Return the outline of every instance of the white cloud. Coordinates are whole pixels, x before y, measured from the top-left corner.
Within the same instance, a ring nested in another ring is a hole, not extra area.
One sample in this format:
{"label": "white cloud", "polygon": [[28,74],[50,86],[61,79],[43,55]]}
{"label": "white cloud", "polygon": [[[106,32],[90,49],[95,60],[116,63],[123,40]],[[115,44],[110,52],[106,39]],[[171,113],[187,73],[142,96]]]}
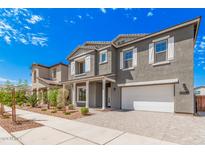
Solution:
{"label": "white cloud", "polygon": [[17,81],[15,80],[7,79],[9,78],[0,77],[0,82],[3,82],[1,83],[8,81],[12,82],[13,83],[17,83]]}
{"label": "white cloud", "polygon": [[94,19],[94,17],[87,13],[86,16],[87,17],[91,19]]}
{"label": "white cloud", "polygon": [[35,24],[43,20],[43,18],[41,16],[37,15],[32,15],[30,19],[26,19],[27,22],[33,24]]}
{"label": "white cloud", "polygon": [[10,44],[11,42],[11,40],[9,36],[7,35],[3,37],[5,38],[4,39],[7,44]]}
{"label": "white cloud", "polygon": [[154,15],[153,12],[151,12],[151,11],[147,13],[147,16],[150,17]]}
{"label": "white cloud", "polygon": [[27,26],[24,26],[24,28],[30,30],[31,28]]}
{"label": "white cloud", "polygon": [[105,8],[101,8],[101,10],[100,8],[101,12],[105,14],[107,12]]}
{"label": "white cloud", "polygon": [[82,19],[82,16],[80,15],[77,16],[79,17],[77,18]]}
{"label": "white cloud", "polygon": [[205,48],[205,42],[201,41],[199,47],[203,49]]}
{"label": "white cloud", "polygon": [[34,45],[38,46],[39,45],[43,47],[43,46],[47,46],[48,37],[47,39],[47,37],[39,36],[36,35],[35,37],[35,35],[31,37],[31,43]]}
{"label": "white cloud", "polygon": [[[0,38],[8,44],[12,44],[10,43],[15,42],[21,43],[25,45],[30,44],[44,46],[47,44],[46,40],[48,40],[45,34],[36,33],[32,32],[32,27],[35,26],[35,23],[39,22],[42,20],[44,20],[44,18],[38,15],[33,14],[29,9],[0,9]],[[33,43],[33,40],[31,36],[34,36],[35,43]],[[30,26],[26,25],[28,24],[32,24]],[[35,39],[36,36],[39,39]],[[27,24],[24,23],[26,22]],[[36,42],[39,41],[38,43]],[[29,34],[28,32],[29,30]]]}
{"label": "white cloud", "polygon": [[73,24],[77,23],[73,20],[70,20],[71,25],[72,24]]}
{"label": "white cloud", "polygon": [[133,17],[133,21],[136,21],[137,19],[137,17]]}

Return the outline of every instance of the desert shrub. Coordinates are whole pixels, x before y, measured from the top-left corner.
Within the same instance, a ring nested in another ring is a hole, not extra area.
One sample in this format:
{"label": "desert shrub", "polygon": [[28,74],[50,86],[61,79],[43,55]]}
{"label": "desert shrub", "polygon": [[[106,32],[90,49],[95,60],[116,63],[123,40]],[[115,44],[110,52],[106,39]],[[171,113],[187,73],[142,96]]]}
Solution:
{"label": "desert shrub", "polygon": [[36,107],[38,103],[39,100],[38,99],[36,95],[37,94],[33,94],[29,95],[26,97],[27,103],[31,105],[32,107]]}
{"label": "desert shrub", "polygon": [[48,100],[51,105],[52,106],[56,107],[57,105],[57,104],[58,90],[56,89],[50,89],[48,92]]}
{"label": "desert shrub", "polygon": [[81,107],[80,111],[82,115],[85,115],[89,113],[89,109],[85,107]]}
{"label": "desert shrub", "polygon": [[64,108],[64,104],[62,103],[58,103],[57,105],[57,109],[62,110]]}
{"label": "desert shrub", "polygon": [[55,109],[50,112],[52,113],[57,113],[57,109],[56,111]]}
{"label": "desert shrub", "polygon": [[75,106],[73,104],[69,104],[68,107],[69,110],[74,110],[75,108]]}
{"label": "desert shrub", "polygon": [[41,109],[41,111],[48,111],[46,110],[48,109],[45,108]]}
{"label": "desert shrub", "polygon": [[64,112],[65,115],[70,115],[70,112]]}

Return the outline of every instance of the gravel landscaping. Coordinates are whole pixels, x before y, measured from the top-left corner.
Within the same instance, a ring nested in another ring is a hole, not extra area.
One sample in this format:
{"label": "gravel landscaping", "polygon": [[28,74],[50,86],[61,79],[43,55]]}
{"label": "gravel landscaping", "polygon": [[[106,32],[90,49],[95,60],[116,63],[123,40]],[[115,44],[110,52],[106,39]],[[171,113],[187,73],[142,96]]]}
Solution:
{"label": "gravel landscaping", "polygon": [[67,110],[65,114],[65,111],[61,110],[58,110],[51,107],[50,109],[43,108],[37,107],[30,107],[24,106],[26,107],[18,107],[18,109],[27,110],[25,111],[30,111],[43,114],[59,117],[72,120],[77,119],[91,115],[92,114],[82,115],[80,112],[80,108],[77,108],[73,110]]}
{"label": "gravel landscaping", "polygon": [[25,130],[38,127],[43,126],[42,124],[35,122],[31,120],[27,120],[23,118],[19,117],[17,117],[17,123],[12,122],[11,117],[11,115],[6,113],[5,114],[4,116],[0,116],[0,126],[6,130],[6,131],[10,133],[13,132]]}

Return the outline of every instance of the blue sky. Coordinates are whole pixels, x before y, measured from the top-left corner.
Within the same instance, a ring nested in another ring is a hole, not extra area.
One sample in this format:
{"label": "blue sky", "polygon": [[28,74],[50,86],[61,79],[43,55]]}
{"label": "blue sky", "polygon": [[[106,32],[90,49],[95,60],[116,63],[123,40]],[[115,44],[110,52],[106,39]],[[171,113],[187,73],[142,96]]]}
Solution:
{"label": "blue sky", "polygon": [[15,82],[21,79],[25,79],[31,82],[30,69],[31,64],[34,62],[46,65],[51,65],[60,62],[67,63],[66,56],[77,46],[84,43],[86,41],[109,41],[116,37],[118,34],[133,33],[152,33],[182,22],[189,20],[198,16],[202,16],[201,24],[194,52],[194,70],[195,86],[205,85],[205,26],[204,28],[205,9],[0,9],[0,84],[6,81],[7,79]]}

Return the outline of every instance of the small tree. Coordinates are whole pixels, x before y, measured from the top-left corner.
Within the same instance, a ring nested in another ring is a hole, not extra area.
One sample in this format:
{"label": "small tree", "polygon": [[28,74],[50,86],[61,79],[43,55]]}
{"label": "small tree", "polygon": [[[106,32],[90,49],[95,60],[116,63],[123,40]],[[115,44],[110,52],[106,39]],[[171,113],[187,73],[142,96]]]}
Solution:
{"label": "small tree", "polygon": [[0,90],[0,100],[1,108],[0,113],[3,117],[5,111],[4,108],[4,103],[3,105],[4,101],[3,103],[4,99],[4,92],[1,88]]}
{"label": "small tree", "polygon": [[48,105],[49,103],[48,108],[49,110],[49,105],[52,104],[50,105],[56,107],[57,105],[57,104],[58,90],[56,89],[50,89],[48,92],[48,101],[49,101]]}

